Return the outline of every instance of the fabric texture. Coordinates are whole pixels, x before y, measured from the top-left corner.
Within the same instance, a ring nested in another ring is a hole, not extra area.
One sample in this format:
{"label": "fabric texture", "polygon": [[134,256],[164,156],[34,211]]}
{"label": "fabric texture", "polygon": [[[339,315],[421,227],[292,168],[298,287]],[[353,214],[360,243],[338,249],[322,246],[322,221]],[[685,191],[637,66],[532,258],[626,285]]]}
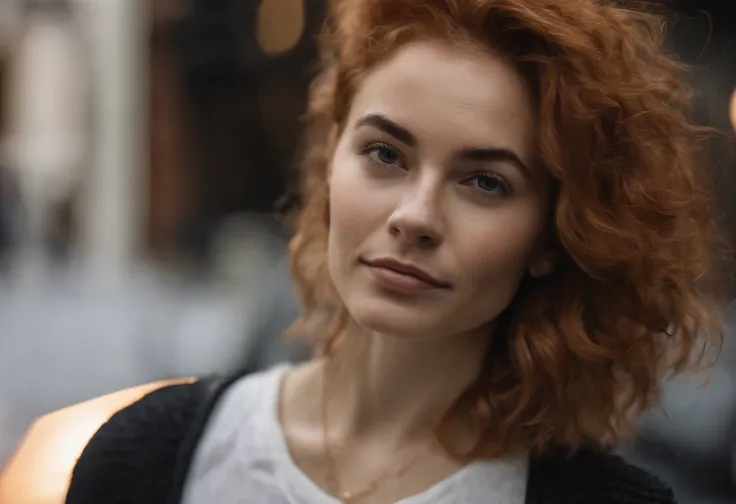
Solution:
{"label": "fabric texture", "polygon": [[[210,419],[196,451],[185,486],[182,504],[198,504],[206,502],[216,502],[220,504],[240,504],[254,502],[273,504],[339,504],[338,500],[324,491],[293,461],[278,418],[278,396],[282,377],[291,366],[282,365],[274,368],[247,376],[237,381],[220,400]],[[400,504],[483,504],[490,502],[497,504],[524,504],[528,474],[528,454],[521,454],[488,461],[475,461],[422,492],[400,500]]]}
{"label": "fabric texture", "polygon": [[[171,386],[156,391],[117,413],[97,431],[84,450],[74,470],[65,504],[180,504],[196,451],[212,413],[223,394],[238,377],[228,379],[211,378],[188,384]],[[552,450],[545,456],[530,461],[525,504],[674,504],[675,500],[670,489],[653,476],[608,452],[583,450],[569,456],[560,450]]]}

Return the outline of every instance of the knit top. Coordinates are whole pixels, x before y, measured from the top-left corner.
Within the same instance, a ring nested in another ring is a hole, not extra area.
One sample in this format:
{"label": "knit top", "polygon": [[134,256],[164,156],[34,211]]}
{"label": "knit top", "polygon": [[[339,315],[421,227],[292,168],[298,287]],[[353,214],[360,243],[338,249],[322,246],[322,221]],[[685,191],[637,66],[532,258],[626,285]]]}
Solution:
{"label": "knit top", "polygon": [[[249,498],[247,485],[243,487],[240,500],[221,500],[233,484],[231,480],[208,487],[205,480],[215,481],[226,473],[226,465],[212,464],[214,452],[207,450],[207,444],[218,437],[218,413],[221,404],[227,404],[227,391],[244,383],[239,377],[203,379],[193,383],[174,385],[154,391],[116,414],[100,428],[87,445],[75,466],[66,500],[67,504],[201,504],[212,502],[261,502],[265,504],[290,503],[294,500],[268,500]],[[653,476],[607,451],[584,449],[571,455],[563,450],[551,449],[544,455],[529,460],[524,504],[674,504],[675,500],[670,489]],[[244,482],[255,480],[256,474],[242,474]],[[485,501],[491,504],[499,503],[490,492]],[[239,460],[249,460],[247,453]],[[218,445],[230,449],[226,443]]]}

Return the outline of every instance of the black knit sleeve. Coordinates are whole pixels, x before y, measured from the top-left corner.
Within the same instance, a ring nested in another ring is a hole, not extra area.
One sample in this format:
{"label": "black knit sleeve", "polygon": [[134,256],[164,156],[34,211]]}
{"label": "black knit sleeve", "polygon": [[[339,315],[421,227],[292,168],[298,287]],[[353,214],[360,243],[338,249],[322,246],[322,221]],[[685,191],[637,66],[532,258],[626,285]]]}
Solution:
{"label": "black knit sleeve", "polygon": [[614,484],[610,485],[611,500],[615,504],[627,504],[637,502],[642,502],[656,504],[676,504],[674,493],[662,480],[643,469],[629,463],[619,456],[610,456],[615,459],[610,463],[616,472],[616,478],[611,478]]}
{"label": "black knit sleeve", "polygon": [[183,454],[186,450],[193,451],[209,410],[206,406],[212,395],[212,384],[206,381],[188,384],[174,385],[154,391],[116,414],[96,432],[84,450],[74,469],[65,504],[164,504],[171,501],[171,496],[183,483],[191,453]]}
{"label": "black knit sleeve", "polygon": [[530,476],[530,497],[527,502],[536,504],[677,504],[671,489],[659,479],[642,469],[632,465],[619,456],[607,451],[580,451],[570,456],[558,452],[549,457],[543,458],[534,462]]}

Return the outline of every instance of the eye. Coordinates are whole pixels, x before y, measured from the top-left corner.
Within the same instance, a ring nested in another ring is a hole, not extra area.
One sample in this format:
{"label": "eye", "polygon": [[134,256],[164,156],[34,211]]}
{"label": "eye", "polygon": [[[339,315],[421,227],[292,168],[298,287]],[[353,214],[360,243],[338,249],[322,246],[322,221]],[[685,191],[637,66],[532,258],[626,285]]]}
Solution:
{"label": "eye", "polygon": [[387,144],[377,143],[368,146],[363,150],[363,154],[368,156],[371,162],[379,165],[392,166],[402,166],[400,151]]}
{"label": "eye", "polygon": [[463,183],[490,195],[503,196],[507,196],[512,192],[504,179],[499,175],[491,173],[484,173],[475,175],[465,180]]}

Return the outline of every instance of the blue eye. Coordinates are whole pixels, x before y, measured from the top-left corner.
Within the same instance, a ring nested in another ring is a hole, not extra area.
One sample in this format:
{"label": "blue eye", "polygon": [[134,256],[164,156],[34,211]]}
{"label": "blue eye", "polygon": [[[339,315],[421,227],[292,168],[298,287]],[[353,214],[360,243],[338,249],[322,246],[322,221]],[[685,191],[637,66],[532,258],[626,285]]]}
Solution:
{"label": "blue eye", "polygon": [[507,196],[511,192],[505,181],[501,177],[494,174],[479,174],[467,179],[466,183],[486,193],[493,195]]}
{"label": "blue eye", "polygon": [[401,164],[401,157],[399,152],[391,146],[383,144],[373,144],[364,151],[370,158],[374,162],[381,165],[386,165],[390,166],[394,165]]}

